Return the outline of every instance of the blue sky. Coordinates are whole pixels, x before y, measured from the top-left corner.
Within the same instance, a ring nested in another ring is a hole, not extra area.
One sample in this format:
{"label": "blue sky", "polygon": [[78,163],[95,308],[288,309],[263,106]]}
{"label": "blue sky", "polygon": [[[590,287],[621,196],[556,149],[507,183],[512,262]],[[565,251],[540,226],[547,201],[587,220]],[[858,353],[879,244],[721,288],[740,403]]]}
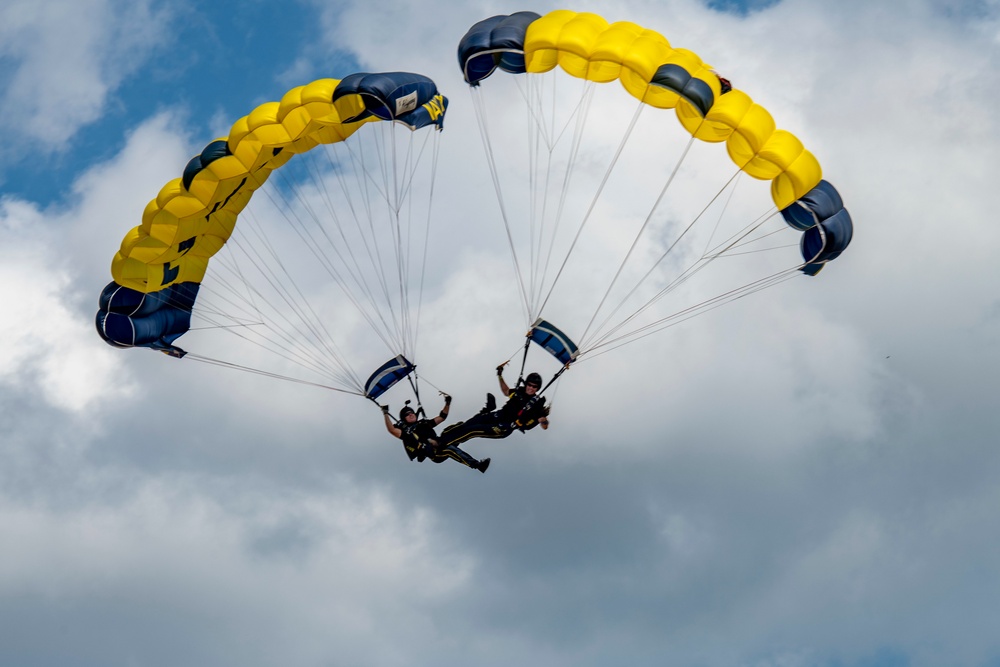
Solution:
{"label": "blue sky", "polygon": [[[320,27],[312,18],[316,12],[306,3],[291,2],[279,4],[253,1],[240,4],[237,10],[227,3],[172,3],[156,7],[152,39],[132,52],[116,54],[114,61],[103,63],[103,69],[125,71],[118,85],[109,90],[98,117],[81,125],[66,140],[33,150],[27,147],[3,161],[3,192],[38,201],[60,201],[81,166],[107,159],[122,149],[128,132],[159,109],[171,107],[185,110],[188,129],[194,139],[211,135],[213,118],[237,118],[269,96],[289,88],[288,76],[320,77],[319,70],[327,66],[338,71],[357,71],[357,63],[350,53],[330,49],[304,70],[290,74],[303,52],[316,42]],[[128,61],[138,57],[142,69],[136,70]],[[7,77],[15,70],[16,59],[11,59]]]}
{"label": "blue sky", "polygon": [[[456,396],[450,420],[468,418],[497,387],[493,368],[523,341],[523,323],[470,98],[454,60],[457,41],[472,22],[527,6],[502,0],[455,3],[240,3],[9,0],[0,7],[0,292],[7,313],[0,330],[0,665],[219,665],[684,665],[711,667],[993,667],[999,663],[1000,507],[997,395],[1000,366],[1000,302],[996,293],[995,156],[1000,150],[1000,4],[943,0],[818,2],[707,3],[694,0],[586,2],[575,8],[648,26],[705,58],[804,140],[843,195],[857,226],[852,247],[816,279],[793,281],[574,368],[560,382],[550,430],[468,444],[472,455],[493,458],[486,476],[452,464],[411,464],[373,406],[359,398],[104,344],[94,332],[93,315],[112,255],[145,206],[202,146],[256,106],[314,78],[405,69],[427,74],[451,100],[440,147],[421,345],[429,380]],[[726,152],[715,145],[694,150],[691,174],[701,174]],[[626,183],[644,184],[662,164],[649,157],[641,169],[625,169]],[[600,247],[581,250],[598,274]],[[682,172],[685,191],[700,192],[700,180]],[[497,124],[521,113],[499,105]],[[340,298],[319,284],[324,307]],[[594,245],[622,244],[611,234]]]}

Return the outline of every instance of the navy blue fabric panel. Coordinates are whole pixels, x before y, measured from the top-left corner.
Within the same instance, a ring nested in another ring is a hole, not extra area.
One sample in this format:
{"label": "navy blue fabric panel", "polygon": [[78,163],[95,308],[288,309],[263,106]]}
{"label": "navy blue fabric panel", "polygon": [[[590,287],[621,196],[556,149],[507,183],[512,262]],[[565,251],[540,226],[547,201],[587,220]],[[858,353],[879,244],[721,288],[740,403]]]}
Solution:
{"label": "navy blue fabric panel", "polygon": [[101,311],[118,313],[127,315],[137,312],[145,300],[145,294],[132,289],[123,287],[116,282],[112,281],[102,290],[99,301],[99,307]]}
{"label": "navy blue fabric panel", "polygon": [[501,15],[488,18],[474,24],[462,38],[459,43],[457,52],[459,65],[462,69],[466,82],[473,85],[492,74],[499,60],[493,53],[481,53],[491,49],[492,37],[492,31],[506,16]]}
{"label": "navy blue fabric panel", "polygon": [[820,223],[826,233],[826,247],[822,259],[827,262],[836,259],[847,248],[853,237],[853,222],[847,210],[842,208],[838,213]]}
{"label": "navy blue fabric panel", "polygon": [[164,295],[164,303],[176,308],[191,311],[195,303],[200,287],[199,283],[190,282],[176,283],[167,289],[155,294],[160,294],[169,293]]}
{"label": "navy blue fabric panel", "polygon": [[448,109],[448,98],[441,96],[442,108],[439,113],[432,114],[425,106],[421,106],[414,110],[399,116],[396,120],[404,123],[414,130],[433,124],[438,126],[439,128],[443,127],[444,112]]}
{"label": "navy blue fabric panel", "polygon": [[171,344],[190,329],[191,312],[175,309],[164,309],[144,317],[131,317],[115,313],[98,312],[98,329],[104,339],[116,346],[129,346],[148,347],[156,345]]}
{"label": "navy blue fabric panel", "polygon": [[151,346],[157,343],[172,343],[190,328],[191,315],[190,311],[166,307],[148,316],[139,318],[133,317],[132,322],[135,327],[135,338],[137,346]]}
{"label": "navy blue fabric panel", "polygon": [[133,330],[130,319],[125,316],[98,310],[95,323],[98,333],[105,342],[115,347],[131,347],[133,338]]}
{"label": "navy blue fabric panel", "polygon": [[182,182],[185,189],[189,189],[194,177],[198,173],[214,161],[225,156],[231,155],[227,141],[222,140],[212,142],[205,147],[200,155],[196,156],[189,161],[184,170],[182,178]]}
{"label": "navy blue fabric panel", "polygon": [[823,252],[826,240],[825,231],[819,223],[803,233],[800,242],[800,249],[804,261],[808,263],[817,261]]}
{"label": "navy blue fabric panel", "polygon": [[416,368],[404,357],[400,355],[390,360],[374,371],[365,383],[365,393],[367,397],[375,400],[397,383],[409,375]]}
{"label": "navy blue fabric panel", "polygon": [[823,179],[819,184],[792,205],[780,211],[788,226],[803,231],[826,219],[831,217],[843,210],[843,203],[839,193],[833,185]]}
{"label": "navy blue fabric panel", "polygon": [[815,276],[825,267],[826,263],[812,263],[804,266],[801,270],[804,274],[811,276]]}
{"label": "navy blue fabric panel", "polygon": [[522,73],[526,70],[523,51],[526,32],[529,25],[541,17],[538,13],[527,11],[521,11],[507,16],[501,15],[492,17],[474,24],[460,41],[458,48],[458,59],[467,83],[474,85],[491,75],[497,67],[511,73]]}
{"label": "navy blue fabric panel", "polygon": [[837,258],[849,245],[853,237],[853,222],[849,213],[843,206],[842,198],[834,186],[827,181],[821,180],[819,184],[804,196],[781,212],[787,224],[793,228],[804,232],[800,244],[800,248],[803,260],[808,264],[801,270],[809,275],[816,275],[825,263]]}
{"label": "navy blue fabric panel", "polygon": [[842,209],[838,214],[818,224],[804,233],[801,242],[801,250],[804,261],[811,263],[827,262],[837,258],[849,245],[853,236],[853,223],[849,214],[846,209]]}
{"label": "navy blue fabric panel", "polygon": [[578,348],[572,340],[552,324],[541,319],[533,327],[529,335],[531,340],[547,351],[564,364],[571,363],[575,358]]}
{"label": "navy blue fabric panel", "polygon": [[805,231],[815,226],[819,221],[812,209],[807,206],[799,203],[803,200],[798,200],[791,205],[781,210],[781,214],[786,223],[792,228],[799,231]]}
{"label": "navy blue fabric panel", "polygon": [[430,101],[437,93],[437,87],[430,78],[418,74],[403,72],[390,72],[371,74],[360,73],[347,76],[338,84],[333,93],[333,101],[349,94],[358,94],[362,96],[366,111],[354,117],[342,120],[344,122],[356,121],[372,115],[384,120],[393,120],[420,107]]}
{"label": "navy blue fabric panel", "polygon": [[104,340],[115,346],[139,346],[165,348],[190,329],[191,312],[197,297],[200,285],[196,283],[179,283],[161,291],[146,294],[124,287],[112,282],[103,290],[96,322],[99,333]]}
{"label": "navy blue fabric panel", "polygon": [[542,17],[538,13],[527,11],[522,11],[510,15],[499,24],[492,32],[492,48],[501,50],[500,59],[498,65],[502,70],[511,73],[525,73],[525,61],[523,52],[526,33],[530,24]]}
{"label": "navy blue fabric panel", "polygon": [[363,79],[370,74],[366,72],[361,72],[347,75],[338,83],[333,92],[332,99],[334,102],[345,95],[357,93]]}
{"label": "navy blue fabric panel", "polygon": [[649,83],[671,90],[684,98],[697,108],[702,116],[706,115],[714,103],[714,94],[710,86],[705,82],[692,76],[687,70],[677,64],[666,64],[659,67]]}

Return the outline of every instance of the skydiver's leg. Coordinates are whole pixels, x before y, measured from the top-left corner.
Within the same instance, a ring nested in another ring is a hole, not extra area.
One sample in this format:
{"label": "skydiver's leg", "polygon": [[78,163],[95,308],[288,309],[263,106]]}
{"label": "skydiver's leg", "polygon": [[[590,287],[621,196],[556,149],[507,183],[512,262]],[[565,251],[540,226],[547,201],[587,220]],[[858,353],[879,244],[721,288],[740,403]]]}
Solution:
{"label": "skydiver's leg", "polygon": [[513,432],[509,425],[494,418],[480,420],[474,424],[475,419],[471,419],[467,422],[451,431],[442,433],[442,445],[456,445],[461,444],[473,438],[502,439],[507,437]]}
{"label": "skydiver's leg", "polygon": [[455,444],[459,444],[473,437],[480,437],[474,434],[480,432],[484,432],[492,426],[492,422],[491,415],[484,415],[478,414],[464,422],[459,422],[445,428],[441,433],[439,440],[439,445],[444,446]]}
{"label": "skydiver's leg", "polygon": [[449,458],[465,465],[475,470],[480,470],[486,467],[482,464],[487,460],[479,461],[457,446],[449,445],[450,446],[438,447],[432,459],[435,463],[439,463]]}

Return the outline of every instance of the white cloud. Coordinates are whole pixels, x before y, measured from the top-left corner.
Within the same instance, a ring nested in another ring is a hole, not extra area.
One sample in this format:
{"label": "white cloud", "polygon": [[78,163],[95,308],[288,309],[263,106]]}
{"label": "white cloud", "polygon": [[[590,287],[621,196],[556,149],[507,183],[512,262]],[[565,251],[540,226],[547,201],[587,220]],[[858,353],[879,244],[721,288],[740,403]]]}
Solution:
{"label": "white cloud", "polygon": [[125,396],[137,389],[132,376],[123,366],[124,357],[101,341],[95,332],[93,320],[101,288],[110,280],[109,263],[126,231],[139,221],[145,204],[185,161],[188,150],[173,127],[170,115],[163,114],[134,130],[120,156],[79,175],[67,208],[39,209],[36,205],[9,197],[0,201],[0,245],[3,301],[17,317],[4,318],[0,326],[5,345],[0,354],[0,381],[13,387],[41,394],[52,406],[78,413]]}
{"label": "white cloud", "polygon": [[80,318],[74,307],[82,289],[52,247],[61,245],[53,235],[46,233],[44,216],[31,205],[6,199],[0,208],[0,295],[9,315],[0,322],[0,337],[5,341],[0,356],[0,382],[22,390],[39,392],[55,407],[78,413],[103,400],[113,399],[129,389],[129,384],[110,349],[105,349],[95,337],[92,324]]}
{"label": "white cloud", "polygon": [[124,79],[142,65],[152,50],[165,39],[166,11],[151,8],[149,2],[123,2],[115,0],[44,0],[40,2],[13,0],[0,7],[0,56],[14,64],[0,102],[3,118],[2,131],[5,142],[24,149],[29,143],[46,151],[55,150],[74,135],[79,128],[98,119],[105,110],[109,96]]}
{"label": "white cloud", "polygon": [[[179,632],[188,637],[203,636],[242,664],[262,664],[288,656],[298,664],[318,664],[332,655],[365,659],[371,664],[406,664],[397,647],[440,633],[442,619],[420,618],[416,609],[437,608],[464,593],[477,564],[458,549],[433,513],[421,507],[402,508],[376,489],[365,490],[339,486],[329,495],[283,494],[268,486],[259,490],[250,478],[235,487],[229,483],[223,501],[204,494],[212,479],[174,477],[137,483],[113,505],[89,502],[62,510],[0,505],[0,525],[9,545],[0,561],[0,597],[47,608],[57,619],[79,607],[90,607],[94,616],[77,621],[97,634],[90,639],[73,636],[82,651],[91,643],[112,641],[146,664],[164,663],[155,646]],[[24,655],[23,660],[60,652],[60,642]],[[289,655],[283,636],[304,639]],[[283,532],[299,532],[304,542],[290,544]],[[259,641],[266,638],[276,646],[261,653]],[[384,642],[385,627],[393,627],[394,642]],[[118,634],[119,621],[131,628],[127,638]],[[106,475],[100,484],[121,484]],[[268,536],[277,534],[276,545],[269,547]]]}
{"label": "white cloud", "polygon": [[[550,665],[629,664],[784,665],[864,662],[886,647],[912,664],[985,664],[995,657],[996,535],[988,529],[995,513],[997,332],[993,155],[997,154],[995,2],[979,24],[951,13],[956,3],[781,3],[743,19],[711,13],[695,2],[583,5],[612,19],[631,18],[704,55],[807,141],[845,197],[858,227],[853,246],[818,277],[786,284],[572,369],[556,393],[552,428],[500,441],[471,441],[469,451],[495,459],[485,477],[455,465],[409,464],[372,407],[356,399],[103,346],[92,332],[92,300],[105,280],[112,251],[160,185],[178,175],[192,148],[170,114],[151,119],[130,136],[122,155],[79,176],[70,208],[54,212],[8,198],[2,208],[3,299],[35,324],[1,324],[0,381],[74,412],[115,392],[125,365],[129,384],[158,399],[115,414],[113,433],[63,466],[76,508],[57,506],[67,493],[35,491],[30,507],[6,487],[0,503],[0,529],[15,545],[0,557],[0,585],[23,619],[53,614],[105,636],[108,628],[135,628],[132,654],[162,645],[164,628],[185,639],[193,659],[165,649],[163,663],[220,662],[212,651],[239,650],[242,664],[346,662],[383,665],[542,662]],[[453,420],[474,413],[497,384],[491,369],[524,340],[508,254],[454,50],[461,33],[475,20],[524,6],[482,2],[435,13],[407,3],[337,7],[329,13],[331,46],[356,50],[365,68],[414,70],[430,74],[453,100],[442,144],[431,285],[422,332],[422,375],[455,395]],[[68,291],[64,306],[40,313],[36,305]],[[91,664],[114,664],[113,656],[96,649]],[[90,645],[83,632],[65,643],[74,649]],[[547,357],[535,355],[530,363],[554,371]],[[103,614],[85,614],[97,594]]]}

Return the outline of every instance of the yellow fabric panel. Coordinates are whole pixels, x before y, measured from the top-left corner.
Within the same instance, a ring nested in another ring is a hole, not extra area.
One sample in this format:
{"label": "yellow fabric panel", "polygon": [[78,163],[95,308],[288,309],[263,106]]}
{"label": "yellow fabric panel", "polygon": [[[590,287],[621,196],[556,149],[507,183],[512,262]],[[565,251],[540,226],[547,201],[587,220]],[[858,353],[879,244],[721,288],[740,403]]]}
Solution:
{"label": "yellow fabric panel", "polygon": [[779,129],[774,131],[756,154],[743,168],[746,173],[756,178],[764,180],[770,180],[776,177],[798,158],[805,148],[799,139],[789,132]]}
{"label": "yellow fabric panel", "polygon": [[[236,154],[235,148],[250,131],[248,116],[244,116],[238,120],[232,125],[227,139],[230,152]],[[244,166],[249,166],[245,161]]]}
{"label": "yellow fabric panel", "polygon": [[653,30],[644,30],[633,43],[623,59],[623,65],[620,80],[623,87],[634,97],[645,103],[658,108],[668,108],[676,103],[669,98],[672,94],[659,87],[648,85],[661,64],[666,62],[673,50],[666,38]]}
{"label": "yellow fabric panel", "polygon": [[177,269],[177,278],[169,284],[179,282],[201,282],[207,269],[208,258],[194,257],[184,257],[172,263],[155,263],[149,264],[116,254],[112,262],[112,273],[117,283],[126,287],[142,292],[150,292],[159,290],[165,274],[165,269]]}
{"label": "yellow fabric panel", "polygon": [[270,127],[279,124],[278,113],[281,103],[272,101],[261,104],[248,114],[247,119],[247,124],[251,133],[262,131],[266,134]]}
{"label": "yellow fabric panel", "polygon": [[341,122],[341,119],[351,119],[365,112],[363,100],[361,96],[357,94],[349,94],[340,98],[333,103],[337,117],[337,122]]}
{"label": "yellow fabric panel", "polygon": [[699,111],[687,102],[683,102],[677,106],[678,119],[687,130],[701,140],[711,142],[726,141],[753,105],[752,99],[742,91],[734,89],[732,91],[719,97],[706,116],[702,118]]}
{"label": "yellow fabric panel", "polygon": [[[722,96],[718,75],[693,51],[674,47],[659,33],[628,22],[609,23],[595,14],[556,10],[533,22],[527,29],[524,46],[527,72],[547,72],[558,65],[571,75],[602,83],[618,79],[629,94],[649,105],[660,108],[676,108],[676,115],[683,127],[697,139],[708,142],[726,142],[728,153],[737,166],[756,178],[772,180],[772,195],[781,209],[802,195],[819,182],[819,163],[790,132],[777,131],[772,115],[741,91],[734,89]],[[658,69],[665,64],[678,64],[691,75],[709,85],[715,97],[713,106],[703,119],[697,108],[674,92],[649,83]]]}
{"label": "yellow fabric panel", "polygon": [[559,54],[558,45],[559,37],[565,25],[575,17],[577,13],[567,10],[555,10],[528,25],[524,42],[524,51],[526,71],[530,73],[537,73],[546,72],[554,68],[559,62]]}
{"label": "yellow fabric panel", "polygon": [[154,261],[164,252],[166,248],[164,244],[150,237],[146,233],[142,232],[139,227],[134,227],[126,234],[121,243],[118,255],[125,257],[131,256],[142,262],[147,263],[150,261]]}
{"label": "yellow fabric panel", "polygon": [[754,103],[749,108],[727,141],[727,149],[732,160],[741,168],[750,161],[764,144],[776,128],[772,116],[762,107]]}
{"label": "yellow fabric panel", "polygon": [[[327,144],[344,140],[365,123],[379,120],[373,117],[345,124],[340,119],[357,115],[365,111],[360,95],[348,95],[333,103],[332,96],[339,79],[321,79],[288,91],[280,101],[261,104],[249,114],[235,122],[226,141],[232,155],[216,159],[195,174],[188,190],[179,177],[165,184],[144,210],[141,223],[126,234],[112,262],[112,276],[119,284],[144,292],[152,292],[178,282],[202,280],[210,258],[222,248],[232,233],[239,214],[259,187],[264,184],[272,171],[288,162],[297,153],[306,151],[321,143]],[[174,268],[177,272],[174,281],[163,283],[165,276],[173,275]]]}
{"label": "yellow fabric panel", "polygon": [[641,27],[633,23],[625,22],[615,22],[598,35],[591,50],[590,59],[590,64],[586,78],[593,81],[604,82],[614,81],[621,76],[622,63],[632,46],[643,31]]}
{"label": "yellow fabric panel", "polygon": [[779,210],[786,208],[805,195],[812,189],[817,186],[822,179],[822,169],[818,161],[812,153],[807,150],[803,150],[796,160],[780,174],[772,180],[771,189],[772,197]]}
{"label": "yellow fabric panel", "polygon": [[117,252],[112,261],[111,272],[116,283],[141,292],[150,292],[147,286],[148,268],[149,264]]}
{"label": "yellow fabric panel", "polygon": [[608,22],[596,14],[580,13],[567,23],[559,34],[559,38],[556,47],[559,53],[558,60],[560,67],[569,74],[578,78],[587,78],[591,63],[591,55],[601,34],[608,28]]}
{"label": "yellow fabric panel", "polygon": [[188,190],[203,206],[210,208],[213,203],[224,199],[245,176],[246,170],[237,158],[231,156],[227,156],[214,161],[195,176]]}

